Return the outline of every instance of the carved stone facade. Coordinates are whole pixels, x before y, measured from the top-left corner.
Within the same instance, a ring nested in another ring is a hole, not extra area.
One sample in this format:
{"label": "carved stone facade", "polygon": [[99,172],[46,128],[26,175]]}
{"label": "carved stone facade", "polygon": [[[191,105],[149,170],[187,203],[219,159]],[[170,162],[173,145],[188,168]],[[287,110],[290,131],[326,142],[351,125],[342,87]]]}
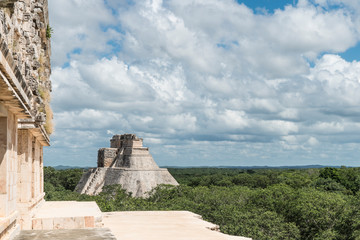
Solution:
{"label": "carved stone facade", "polygon": [[142,146],[143,140],[134,134],[126,134],[122,135],[114,135],[110,142],[110,148],[101,148],[98,152],[98,167],[94,169],[91,169],[83,175],[75,190],[80,193],[92,195],[100,193],[102,190],[103,186],[116,184],[120,184],[127,192],[131,192],[134,197],[146,197],[153,188],[160,184],[164,184],[179,185],[176,181],[166,169],[159,168],[153,159],[148,148]]}
{"label": "carved stone facade", "polygon": [[9,239],[21,229],[32,229],[31,216],[44,200],[43,181],[43,146],[49,146],[49,135],[52,130],[52,113],[49,105],[51,88],[50,75],[51,71],[50,60],[50,30],[48,18],[47,0],[0,0],[0,239]]}

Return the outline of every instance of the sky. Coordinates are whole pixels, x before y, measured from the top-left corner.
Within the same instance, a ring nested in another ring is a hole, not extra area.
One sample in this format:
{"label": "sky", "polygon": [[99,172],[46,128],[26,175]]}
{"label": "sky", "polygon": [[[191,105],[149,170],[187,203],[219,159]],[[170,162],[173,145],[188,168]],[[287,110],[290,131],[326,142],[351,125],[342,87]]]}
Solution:
{"label": "sky", "polygon": [[360,166],[360,1],[356,0],[143,0],[49,0],[50,24],[54,31],[51,38],[52,44],[52,107],[54,111],[55,132],[51,136],[51,146],[44,150],[45,165],[96,166],[98,148],[109,147],[111,137],[115,134],[134,133],[143,139],[159,166],[248,166],[331,165]]}

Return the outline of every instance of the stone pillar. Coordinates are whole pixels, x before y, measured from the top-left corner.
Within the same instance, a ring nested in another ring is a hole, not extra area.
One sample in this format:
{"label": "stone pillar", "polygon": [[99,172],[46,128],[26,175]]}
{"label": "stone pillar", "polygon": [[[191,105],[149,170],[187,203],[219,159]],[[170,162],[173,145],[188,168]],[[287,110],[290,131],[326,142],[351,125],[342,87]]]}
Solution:
{"label": "stone pillar", "polygon": [[8,163],[9,161],[8,168],[9,172],[8,181],[9,190],[8,194],[9,206],[9,212],[12,213],[16,211],[17,210],[16,206],[17,182],[17,119],[14,114],[9,113],[8,116],[8,130],[7,134],[8,142]]}
{"label": "stone pillar", "polygon": [[43,168],[42,151],[43,147],[39,140],[34,136],[31,130],[27,129],[19,129],[18,138],[19,143],[18,148],[18,158],[20,163],[20,167],[18,171],[19,176],[18,181],[18,192],[17,205],[20,212],[20,221],[22,229],[32,229],[31,220],[31,214],[43,201],[44,194],[43,187]]}
{"label": "stone pillar", "polygon": [[15,212],[16,210],[16,204],[17,164],[17,156],[16,152],[17,148],[17,140],[16,136],[17,130],[17,120],[14,115],[8,113],[8,117],[0,117],[0,217],[6,217]]}
{"label": "stone pillar", "polygon": [[20,130],[18,135],[19,139],[18,156],[20,164],[20,167],[18,171],[19,176],[18,180],[19,188],[18,186],[19,191],[18,198],[18,203],[28,203],[31,201],[32,167],[32,154],[31,137],[28,130]]}
{"label": "stone pillar", "polygon": [[0,217],[6,217],[7,215],[7,210],[6,212],[7,206],[7,156],[7,118],[5,117],[0,117]]}
{"label": "stone pillar", "polygon": [[43,147],[41,144],[40,149],[40,193],[43,194],[44,192],[44,173],[43,168],[44,170],[43,157]]}
{"label": "stone pillar", "polygon": [[17,189],[17,170],[18,166],[17,157],[17,117],[13,113],[9,112],[7,108],[0,103],[0,239],[7,236],[17,230],[16,220],[18,216],[18,212],[16,207]]}
{"label": "stone pillar", "polygon": [[30,174],[31,172],[31,198],[32,200],[35,196],[35,164],[35,140],[32,136],[31,138],[31,169]]}
{"label": "stone pillar", "polygon": [[34,170],[33,168],[34,174],[34,199],[37,199],[40,195],[41,194],[40,189],[40,177],[41,173],[40,169],[41,145],[37,139],[35,137],[34,140],[34,154],[35,158],[33,159],[34,165]]}
{"label": "stone pillar", "polygon": [[9,229],[16,229],[16,221],[18,214],[16,206],[17,188],[17,153],[16,155],[17,147],[17,119],[15,115],[8,111],[5,107],[0,104],[0,239],[6,235],[14,231]]}

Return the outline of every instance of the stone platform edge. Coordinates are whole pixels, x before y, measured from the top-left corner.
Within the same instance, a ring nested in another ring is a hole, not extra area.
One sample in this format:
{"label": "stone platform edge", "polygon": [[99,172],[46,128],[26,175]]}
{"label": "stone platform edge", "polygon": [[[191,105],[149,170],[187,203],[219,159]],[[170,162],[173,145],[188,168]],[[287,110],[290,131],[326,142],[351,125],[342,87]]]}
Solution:
{"label": "stone platform edge", "polygon": [[95,228],[99,228],[103,227],[102,218],[102,213],[99,208],[96,202],[88,202],[66,201],[47,201],[36,212],[31,220],[31,230],[43,230],[66,229],[74,229]]}

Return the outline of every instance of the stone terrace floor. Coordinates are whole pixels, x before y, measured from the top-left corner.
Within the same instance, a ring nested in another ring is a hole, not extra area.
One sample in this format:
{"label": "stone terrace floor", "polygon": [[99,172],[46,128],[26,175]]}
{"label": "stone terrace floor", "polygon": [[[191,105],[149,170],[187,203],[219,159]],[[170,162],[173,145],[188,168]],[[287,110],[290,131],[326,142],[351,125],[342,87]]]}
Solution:
{"label": "stone terrace floor", "polygon": [[113,212],[103,213],[103,222],[105,227],[109,228],[118,240],[252,240],[249,238],[240,237],[227,235],[210,229],[217,229],[217,225],[202,220],[200,216],[191,212],[185,211],[131,211],[127,212]]}
{"label": "stone terrace floor", "polygon": [[[240,237],[227,235],[216,231],[217,225],[202,220],[200,216],[191,212],[185,211],[130,211],[128,212],[112,212],[102,213],[102,218],[103,228],[91,228],[63,230],[37,230],[21,231],[20,235],[15,238],[15,240],[100,240],[104,239],[111,240],[115,239],[120,240],[250,240],[250,238]],[[41,217],[51,217],[49,212],[49,216],[45,215]],[[61,217],[69,217],[67,214]]]}

